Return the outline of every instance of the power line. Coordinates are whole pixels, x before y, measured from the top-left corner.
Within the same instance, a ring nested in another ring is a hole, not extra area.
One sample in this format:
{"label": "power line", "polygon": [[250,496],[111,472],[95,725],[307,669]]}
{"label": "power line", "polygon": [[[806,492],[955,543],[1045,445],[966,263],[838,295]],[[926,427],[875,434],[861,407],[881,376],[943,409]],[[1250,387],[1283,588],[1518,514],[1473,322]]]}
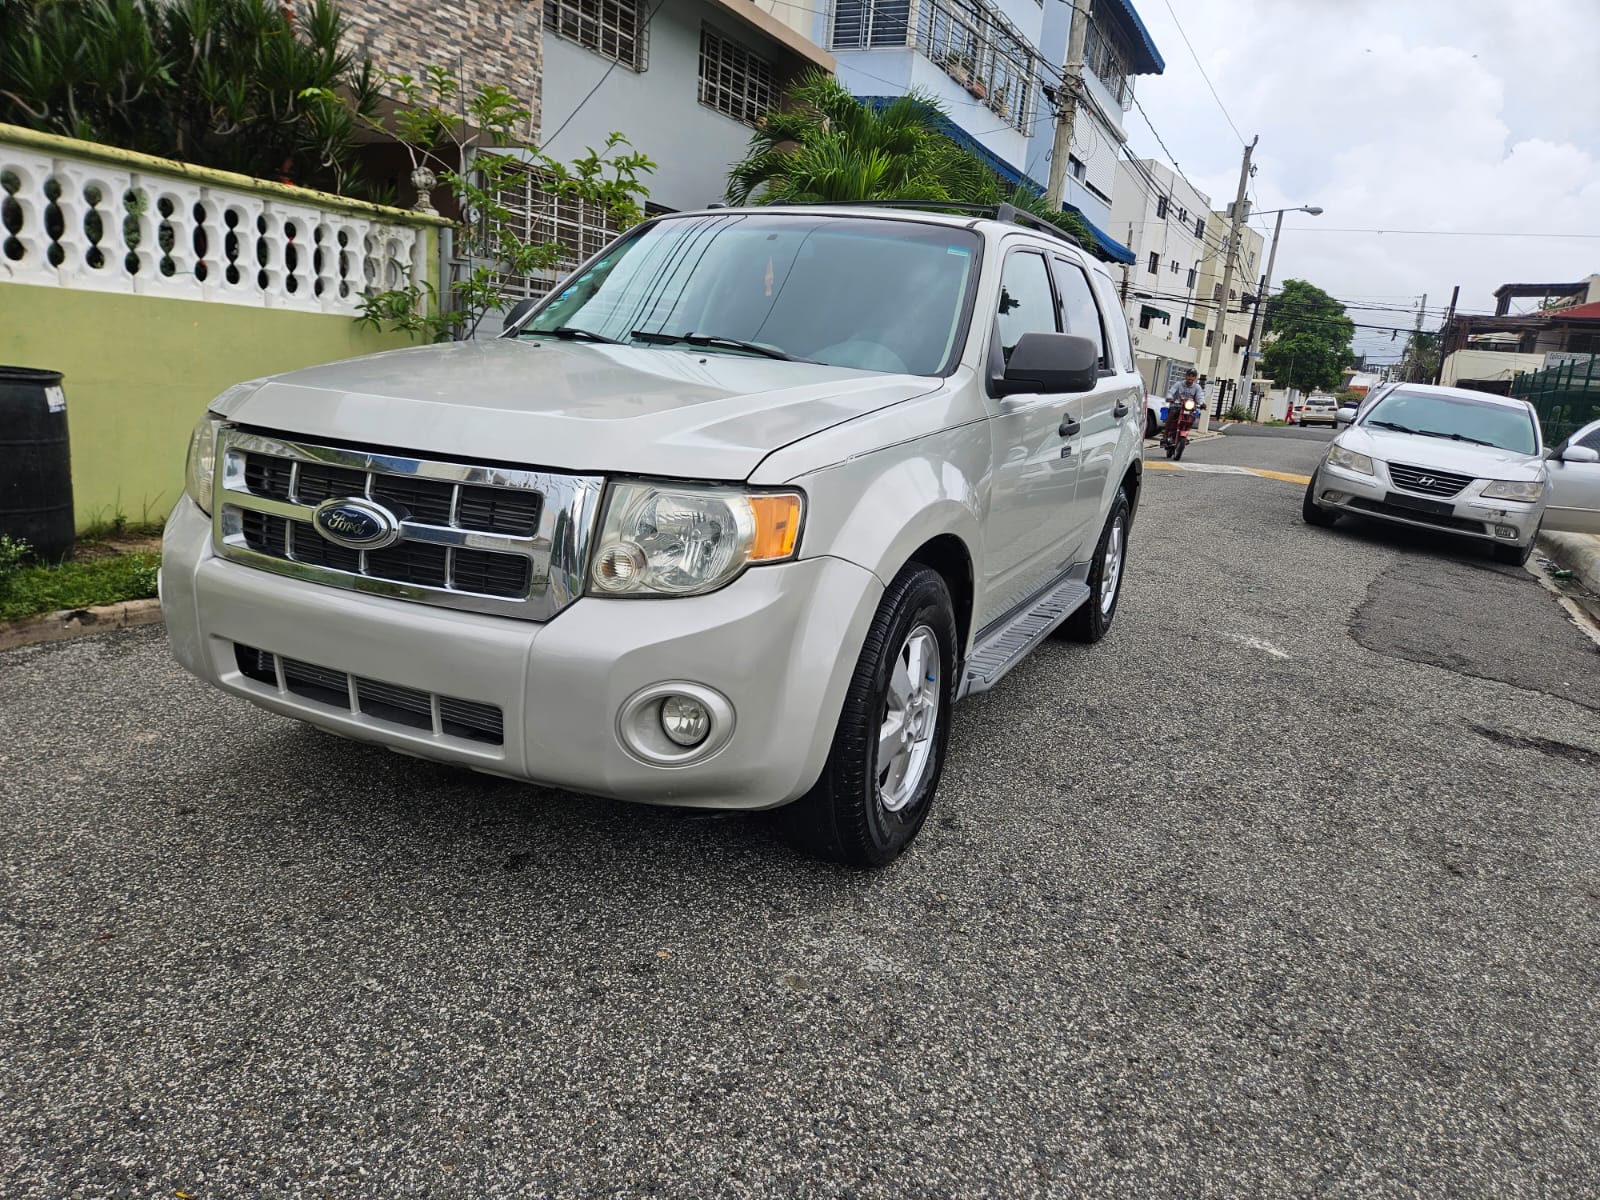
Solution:
{"label": "power line", "polygon": [[[541,140],[541,147],[547,150],[549,146],[578,114],[606,81],[621,59],[613,58],[600,78],[552,135]],[[647,33],[654,17],[664,4],[666,0],[656,0],[656,4],[647,15],[640,34],[641,41]]]}
{"label": "power line", "polygon": [[1399,234],[1404,235],[1531,238],[1541,238],[1600,239],[1600,233],[1564,233],[1485,231],[1431,230],[1328,227],[1319,225],[1295,226],[1295,232],[1335,233]]}
{"label": "power line", "polygon": [[1186,46],[1195,62],[1196,66],[1228,123],[1242,144],[1246,141],[1223,104],[1214,86],[1206,73],[1169,0],[1164,0],[1165,5]]}

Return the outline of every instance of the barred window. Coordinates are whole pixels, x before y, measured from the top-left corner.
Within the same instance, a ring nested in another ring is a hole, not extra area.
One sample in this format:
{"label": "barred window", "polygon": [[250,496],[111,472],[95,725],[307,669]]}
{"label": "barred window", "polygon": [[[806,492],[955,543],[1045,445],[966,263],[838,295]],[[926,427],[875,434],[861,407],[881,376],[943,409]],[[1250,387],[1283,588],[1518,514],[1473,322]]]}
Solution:
{"label": "barred window", "polygon": [[561,247],[560,262],[547,271],[526,277],[501,276],[502,289],[507,295],[519,297],[541,297],[557,279],[604,248],[621,231],[609,209],[549,189],[550,176],[531,166],[510,172],[495,198],[510,213],[507,232],[523,241],[536,244],[555,243]]}
{"label": "barred window", "polygon": [[778,108],[778,89],[772,65],[737,43],[702,26],[699,66],[699,98],[701,103],[746,124],[754,125],[759,117]]}
{"label": "barred window", "polygon": [[635,71],[644,71],[646,63],[646,16],[641,0],[544,0],[544,26],[558,35]]}

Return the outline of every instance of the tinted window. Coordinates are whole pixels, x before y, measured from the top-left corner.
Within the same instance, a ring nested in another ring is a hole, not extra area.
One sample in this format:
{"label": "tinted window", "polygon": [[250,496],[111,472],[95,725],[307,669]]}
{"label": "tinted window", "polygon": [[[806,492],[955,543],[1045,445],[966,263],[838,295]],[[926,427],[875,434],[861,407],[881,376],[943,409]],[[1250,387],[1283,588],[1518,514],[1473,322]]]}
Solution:
{"label": "tinted window", "polygon": [[[673,349],[672,335],[738,339],[759,344],[811,362],[876,371],[937,376],[954,360],[980,240],[967,230],[905,221],[860,218],[734,214],[664,219],[626,238],[581,276],[568,281],[525,327],[524,334],[572,327],[620,341]],[[694,347],[696,353],[747,353],[715,345]]]}
{"label": "tinted window", "polygon": [[1577,438],[1574,444],[1600,452],[1600,424],[1597,424],[1581,437]]}
{"label": "tinted window", "polygon": [[1092,339],[1097,347],[1101,367],[1107,366],[1106,346],[1100,314],[1088,280],[1083,271],[1075,265],[1060,259],[1053,259],[1053,263],[1057,285],[1061,295],[1065,332]]}
{"label": "tinted window", "polygon": [[1015,253],[1008,258],[1004,269],[998,319],[1002,351],[1007,362],[1021,336],[1031,332],[1059,332],[1055,302],[1044,258],[1040,255],[1031,253]]}
{"label": "tinted window", "polygon": [[1527,410],[1487,401],[1479,401],[1463,397],[1420,392],[1402,388],[1389,392],[1360,420],[1364,426],[1436,437],[1470,443],[1476,442],[1530,455],[1536,452],[1537,439],[1531,416]]}

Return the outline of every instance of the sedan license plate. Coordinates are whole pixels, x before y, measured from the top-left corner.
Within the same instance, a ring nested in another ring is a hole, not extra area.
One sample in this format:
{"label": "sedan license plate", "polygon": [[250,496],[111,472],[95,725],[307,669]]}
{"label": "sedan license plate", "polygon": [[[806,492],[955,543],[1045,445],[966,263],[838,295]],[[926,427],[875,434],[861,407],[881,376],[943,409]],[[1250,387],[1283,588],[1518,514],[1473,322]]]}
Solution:
{"label": "sedan license plate", "polygon": [[1437,515],[1451,516],[1455,510],[1453,504],[1389,491],[1385,497],[1385,503],[1390,506]]}

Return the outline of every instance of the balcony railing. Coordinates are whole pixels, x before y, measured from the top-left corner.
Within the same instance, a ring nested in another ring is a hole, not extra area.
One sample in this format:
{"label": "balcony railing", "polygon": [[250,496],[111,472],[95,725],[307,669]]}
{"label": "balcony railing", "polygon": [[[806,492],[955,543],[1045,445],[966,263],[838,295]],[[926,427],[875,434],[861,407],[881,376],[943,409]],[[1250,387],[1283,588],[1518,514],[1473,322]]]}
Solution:
{"label": "balcony railing", "polygon": [[981,0],[837,0],[834,10],[831,49],[840,50],[909,47],[918,50],[987,107],[1004,124],[1025,132],[1031,128],[1039,82],[1037,54],[1024,36],[997,9]]}

